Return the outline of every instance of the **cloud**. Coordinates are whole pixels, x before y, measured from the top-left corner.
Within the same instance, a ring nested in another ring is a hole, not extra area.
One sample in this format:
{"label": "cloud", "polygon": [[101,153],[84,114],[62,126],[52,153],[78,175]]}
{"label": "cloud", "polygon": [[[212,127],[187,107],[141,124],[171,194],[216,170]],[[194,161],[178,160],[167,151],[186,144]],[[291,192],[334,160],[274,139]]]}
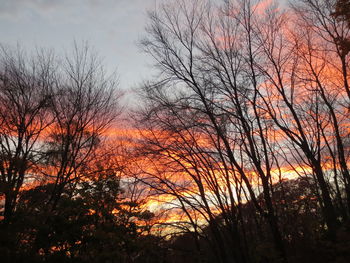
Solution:
{"label": "cloud", "polygon": [[157,3],[169,0],[0,0],[0,27],[1,43],[13,45],[19,42],[28,48],[43,47],[53,48],[57,50],[68,49],[73,40],[81,41],[87,41],[93,45],[104,59],[107,67],[113,72],[117,66],[121,77],[121,86],[134,85],[142,76],[146,76],[148,71],[147,57],[139,53],[135,44],[142,34],[146,20],[146,10],[153,7]]}
{"label": "cloud", "polygon": [[23,17],[30,13],[39,14],[44,14],[51,11],[55,10],[57,8],[62,7],[66,4],[67,0],[0,0],[0,17],[10,19],[18,19]]}
{"label": "cloud", "polygon": [[44,15],[48,12],[70,12],[74,9],[88,9],[92,11],[101,10],[110,10],[115,7],[126,8],[124,7],[146,6],[151,3],[156,2],[156,0],[0,0],[0,16],[5,17],[19,17],[26,13],[31,12],[35,13],[39,15]]}
{"label": "cloud", "polygon": [[15,14],[24,8],[30,7],[45,10],[55,7],[56,5],[60,3],[65,2],[64,0],[60,1],[61,0],[0,0],[1,9],[0,10],[1,13]]}
{"label": "cloud", "polygon": [[45,17],[57,14],[61,15],[65,15],[69,16],[70,14],[79,12],[81,10],[89,11],[104,10],[102,9],[108,10],[122,3],[127,3],[130,1],[124,0],[0,0],[0,17],[4,18],[13,19],[17,19],[25,17],[29,14],[33,14],[41,17]]}

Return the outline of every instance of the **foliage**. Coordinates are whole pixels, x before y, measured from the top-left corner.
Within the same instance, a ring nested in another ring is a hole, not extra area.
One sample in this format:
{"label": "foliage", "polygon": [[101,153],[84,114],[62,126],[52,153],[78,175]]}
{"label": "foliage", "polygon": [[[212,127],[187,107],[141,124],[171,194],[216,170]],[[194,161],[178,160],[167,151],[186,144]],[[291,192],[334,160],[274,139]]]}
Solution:
{"label": "foliage", "polygon": [[[115,174],[101,172],[94,179],[81,182],[73,193],[64,192],[55,210],[51,212],[46,202],[48,194],[53,188],[52,184],[39,186],[22,193],[14,220],[10,225],[2,226],[2,241],[2,254],[7,256],[9,262],[14,259],[19,262],[131,262],[141,256],[142,252],[147,248],[148,241],[146,236],[140,235],[143,231],[142,220],[148,220],[152,217],[150,213],[141,209],[130,212],[130,207],[138,208],[139,204],[126,202],[122,197],[123,191],[120,186],[120,180]],[[15,251],[11,247],[18,247]]]}

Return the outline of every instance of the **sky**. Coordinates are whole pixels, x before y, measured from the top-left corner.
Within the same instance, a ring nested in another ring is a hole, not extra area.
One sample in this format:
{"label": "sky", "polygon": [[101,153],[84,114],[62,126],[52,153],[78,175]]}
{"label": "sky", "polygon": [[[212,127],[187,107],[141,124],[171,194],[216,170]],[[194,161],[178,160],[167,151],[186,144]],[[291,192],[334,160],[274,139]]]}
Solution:
{"label": "sky", "polygon": [[[170,0],[0,0],[0,44],[14,46],[18,45],[27,50],[33,50],[37,48],[53,48],[56,52],[69,51],[72,47],[75,40],[78,44],[86,41],[102,58],[105,66],[110,73],[116,71],[119,77],[119,87],[124,90],[135,89],[144,80],[150,79],[154,73],[151,66],[153,62],[150,57],[143,53],[137,45],[139,41],[145,34],[145,28],[147,21],[147,10],[154,10],[156,6]],[[263,2],[272,2],[266,0]]]}
{"label": "sky", "polygon": [[144,30],[147,19],[147,10],[153,10],[157,4],[167,0],[0,0],[0,43],[11,46],[19,44],[27,50],[33,50],[37,47],[51,48],[59,52],[70,49],[75,41],[79,43],[87,41],[102,58],[108,71],[117,71],[121,88],[125,90],[136,87],[142,80],[150,77],[151,72],[150,67],[152,61],[137,47],[137,43],[144,34]]}

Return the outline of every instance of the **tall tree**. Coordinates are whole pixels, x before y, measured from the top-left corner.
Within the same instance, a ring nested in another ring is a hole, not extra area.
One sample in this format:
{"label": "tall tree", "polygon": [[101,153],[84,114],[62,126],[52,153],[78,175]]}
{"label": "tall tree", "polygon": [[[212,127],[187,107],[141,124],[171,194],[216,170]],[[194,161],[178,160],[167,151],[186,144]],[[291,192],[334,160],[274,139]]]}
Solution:
{"label": "tall tree", "polygon": [[0,190],[5,199],[4,216],[6,222],[10,221],[16,206],[18,194],[22,187],[26,182],[35,180],[34,175],[30,172],[37,162],[43,158],[42,152],[43,148],[41,142],[44,131],[53,123],[53,118],[49,111],[50,103],[52,99],[51,88],[54,82],[54,58],[53,54],[46,52],[39,52],[33,56],[29,57],[20,48],[13,50],[2,47],[0,59],[0,156]]}
{"label": "tall tree", "polygon": [[57,74],[55,84],[51,89],[54,95],[51,101],[52,114],[55,119],[54,123],[50,126],[45,140],[47,147],[47,161],[48,169],[44,171],[45,176],[52,179],[54,183],[54,188],[51,194],[50,202],[54,208],[65,186],[69,184],[74,184],[79,178],[81,171],[87,163],[94,158],[94,153],[104,139],[103,135],[111,125],[120,111],[118,104],[118,99],[120,95],[116,88],[117,84],[116,79],[114,75],[107,75],[98,57],[92,52],[88,46],[79,47],[75,45],[72,53],[68,55],[61,66],[61,72]]}

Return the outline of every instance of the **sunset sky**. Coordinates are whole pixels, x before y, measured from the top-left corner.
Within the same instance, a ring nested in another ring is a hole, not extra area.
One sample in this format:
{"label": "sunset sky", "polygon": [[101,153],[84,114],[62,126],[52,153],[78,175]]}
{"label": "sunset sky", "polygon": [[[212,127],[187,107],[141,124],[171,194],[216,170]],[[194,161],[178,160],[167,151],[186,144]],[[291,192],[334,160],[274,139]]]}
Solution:
{"label": "sunset sky", "polygon": [[174,263],[263,263],[350,262],[350,125],[350,0],[0,0],[0,263],[45,262]]}

